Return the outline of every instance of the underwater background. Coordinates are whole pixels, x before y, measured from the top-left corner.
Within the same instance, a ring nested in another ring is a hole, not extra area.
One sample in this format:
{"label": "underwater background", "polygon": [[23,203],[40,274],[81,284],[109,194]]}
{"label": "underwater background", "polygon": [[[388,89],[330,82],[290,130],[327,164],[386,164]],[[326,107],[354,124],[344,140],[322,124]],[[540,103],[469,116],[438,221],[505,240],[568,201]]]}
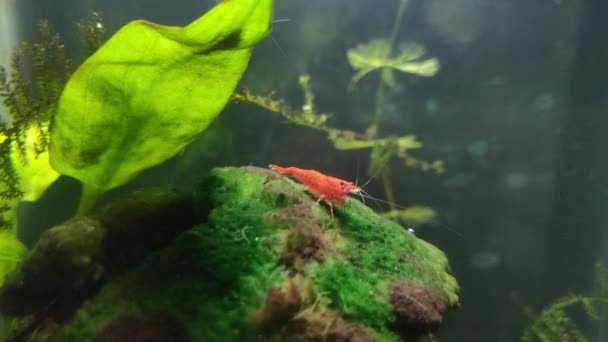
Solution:
{"label": "underwater background", "polygon": [[[140,188],[151,187],[188,191],[212,168],[228,166],[298,166],[366,185],[364,190],[381,201],[366,199],[366,205],[378,212],[394,211],[391,217],[446,253],[452,273],[460,285],[459,308],[449,310],[434,337],[440,341],[608,341],[608,227],[606,221],[608,197],[608,48],[604,37],[608,24],[604,18],[608,4],[597,0],[551,0],[494,2],[478,0],[310,0],[274,2],[272,33],[254,47],[249,65],[225,109],[196,140],[168,161],[148,169],[129,182],[106,193],[99,204]],[[132,19],[143,19],[164,25],[185,26],[216,5],[217,1],[131,1],[3,0],[0,16],[0,65],[9,66],[11,50],[21,41],[39,39],[38,22],[43,18],[62,36],[68,48],[80,46],[74,23],[100,12],[107,38]],[[19,204],[19,239],[30,248],[43,231],[68,219],[78,205],[79,184],[74,180],[63,176],[38,201]],[[331,135],[353,132],[377,144],[354,146]],[[76,48],[69,52],[77,57],[85,52]]]}

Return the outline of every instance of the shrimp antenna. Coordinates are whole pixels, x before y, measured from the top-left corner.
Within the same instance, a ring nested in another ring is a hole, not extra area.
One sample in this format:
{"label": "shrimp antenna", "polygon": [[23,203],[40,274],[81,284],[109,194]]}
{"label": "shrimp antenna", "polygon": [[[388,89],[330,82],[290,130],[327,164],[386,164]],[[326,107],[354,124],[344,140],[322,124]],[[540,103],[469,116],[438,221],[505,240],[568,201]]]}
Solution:
{"label": "shrimp antenna", "polygon": [[[285,59],[289,58],[287,56],[287,55],[278,42],[271,33],[270,35],[269,33],[269,37],[273,42],[279,50]],[[284,18],[286,19],[281,19],[273,20],[272,23],[273,24],[275,23],[288,22],[292,20],[290,18]]]}
{"label": "shrimp antenna", "polygon": [[357,163],[356,178],[355,185],[359,186],[358,185],[358,181],[359,171],[360,162],[359,164],[359,160],[357,157]]}
{"label": "shrimp antenna", "polygon": [[271,33],[269,36],[269,37],[273,42],[279,50],[283,56],[283,57],[287,59],[288,58],[287,55],[280,45]]}
{"label": "shrimp antenna", "polygon": [[363,195],[361,191],[363,191],[362,189],[358,191],[357,194],[361,197],[362,201],[363,204],[366,205],[365,201],[365,197]]}
{"label": "shrimp antenna", "polygon": [[[357,169],[355,185],[359,186],[358,185],[358,181],[359,171],[360,168],[358,167],[360,166],[359,159],[357,159]],[[369,184],[376,176],[372,176],[361,186],[359,187],[362,188]]]}
{"label": "shrimp antenna", "polygon": [[[360,189],[359,193],[362,198],[368,198],[373,200],[378,208],[381,209],[382,209],[381,205],[379,203],[382,201],[372,196],[364,190],[362,189]],[[364,200],[363,203],[365,203]]]}
{"label": "shrimp antenna", "polygon": [[436,223],[445,229],[453,233],[459,237],[462,238],[464,238],[464,235],[457,231],[451,228],[450,227],[439,222],[434,222]]}
{"label": "shrimp antenna", "polygon": [[[402,206],[380,199],[378,199],[372,196],[368,193],[361,189],[360,191],[360,195],[373,200],[377,203],[379,202],[382,203],[388,204],[400,209],[406,209],[406,207]],[[464,235],[447,225],[441,223],[436,220],[435,219],[433,223],[434,223],[451,232],[461,238],[464,238]]]}
{"label": "shrimp antenna", "polygon": [[375,179],[376,176],[373,176],[369,178],[361,187],[362,188],[366,186],[374,179]]}
{"label": "shrimp antenna", "polygon": [[392,205],[397,208],[401,209],[405,209],[406,207],[398,205],[394,203],[380,199],[376,198],[372,196],[368,193],[362,189],[360,191],[365,197],[373,200],[377,203],[382,203],[390,205]]}

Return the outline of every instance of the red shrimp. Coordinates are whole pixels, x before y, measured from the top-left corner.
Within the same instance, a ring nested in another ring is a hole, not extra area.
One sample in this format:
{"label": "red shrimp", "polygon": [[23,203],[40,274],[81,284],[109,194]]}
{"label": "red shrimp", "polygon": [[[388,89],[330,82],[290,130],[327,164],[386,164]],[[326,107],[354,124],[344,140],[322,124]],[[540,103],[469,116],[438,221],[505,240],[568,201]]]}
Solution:
{"label": "red shrimp", "polygon": [[333,218],[333,213],[332,200],[343,206],[349,194],[361,194],[364,190],[351,182],[323,174],[315,170],[302,169],[295,167],[287,167],[285,168],[275,165],[270,164],[270,168],[277,171],[282,174],[286,174],[295,178],[309,189],[312,194],[318,199],[317,203],[322,200],[328,204],[330,208]]}
{"label": "red shrimp", "polygon": [[[324,201],[330,208],[331,216],[333,221],[333,211],[332,200],[343,206],[349,194],[355,194],[361,196],[361,198],[370,198],[377,202],[381,202],[389,204],[398,208],[404,209],[404,207],[389,202],[374,198],[364,191],[362,187],[356,185],[351,182],[330,176],[324,174],[315,170],[302,169],[295,167],[288,167],[284,168],[276,165],[270,164],[270,168],[277,171],[282,174],[288,175],[293,177],[308,188],[311,193],[318,199],[317,203]],[[437,222],[439,225],[461,237],[464,235],[448,226]],[[412,229],[408,229],[409,232],[414,233]]]}

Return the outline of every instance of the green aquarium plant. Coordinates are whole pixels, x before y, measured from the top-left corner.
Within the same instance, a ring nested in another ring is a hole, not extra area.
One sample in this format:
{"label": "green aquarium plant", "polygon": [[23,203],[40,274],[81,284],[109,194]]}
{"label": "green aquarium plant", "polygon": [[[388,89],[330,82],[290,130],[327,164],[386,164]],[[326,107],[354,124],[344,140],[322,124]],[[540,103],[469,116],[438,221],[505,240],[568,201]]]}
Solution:
{"label": "green aquarium plant", "polygon": [[[59,173],[50,166],[48,148],[50,136],[50,123],[63,87],[74,70],[74,62],[68,55],[63,39],[55,32],[46,20],[38,22],[39,40],[22,42],[13,52],[10,66],[6,67],[0,66],[0,97],[4,110],[0,123],[0,287],[4,284],[5,278],[27,254],[27,249],[17,237],[17,207],[20,201],[37,201],[49,186],[59,177]],[[77,23],[85,47],[84,57],[99,47],[104,31],[100,13],[94,13],[90,18]],[[0,315],[0,341],[5,341],[11,330],[15,327],[14,320]]]}
{"label": "green aquarium plant", "polygon": [[[372,178],[381,175],[389,203],[395,203],[392,192],[388,175],[388,165],[393,158],[397,158],[404,162],[405,166],[425,171],[430,171],[440,174],[445,171],[443,160],[427,161],[412,155],[411,151],[423,148],[423,143],[419,141],[415,135],[393,136],[378,138],[376,127],[373,123],[364,133],[332,127],[327,124],[330,114],[315,112],[314,95],[310,86],[310,76],[304,75],[298,80],[303,91],[305,102],[301,110],[294,110],[282,100],[273,99],[272,95],[262,96],[253,94],[249,91],[235,92],[231,98],[235,101],[243,101],[252,103],[272,112],[278,113],[289,122],[298,125],[325,132],[329,141],[339,150],[371,149],[369,174]],[[396,210],[396,206],[391,204],[391,212],[387,216],[394,220],[399,216],[403,214]]]}
{"label": "green aquarium plant", "polygon": [[74,177],[84,185],[79,210],[80,214],[88,211],[100,193],[126,183],[145,169],[163,162],[175,155],[204,131],[225,106],[247,66],[253,47],[270,32],[272,0],[222,1],[204,15],[185,27],[168,27],[141,20],[132,22],[123,27],[78,68],[68,82],[61,96],[51,130],[50,158],[52,166],[60,173]]}
{"label": "green aquarium plant", "polygon": [[[423,147],[423,143],[419,141],[415,135],[408,135],[396,137],[378,138],[373,138],[374,134],[357,132],[352,130],[330,127],[327,122],[331,115],[327,113],[317,113],[314,101],[314,95],[310,86],[310,77],[306,75],[301,75],[299,81],[305,100],[302,110],[294,110],[282,100],[274,98],[270,95],[263,96],[254,94],[247,90],[236,92],[232,95],[232,100],[248,102],[280,115],[290,123],[325,132],[328,139],[337,150],[345,150],[372,149],[372,175],[376,175],[373,168],[385,166],[391,158],[396,157],[402,159],[408,167],[416,167],[425,171],[431,170],[439,174],[443,172],[443,164],[440,160],[432,161],[425,161],[412,156],[409,152]],[[376,160],[379,156],[382,160]]]}
{"label": "green aquarium plant", "polygon": [[387,85],[392,86],[395,84],[393,70],[398,70],[403,72],[428,77],[433,76],[439,71],[439,62],[437,58],[421,59],[425,53],[425,48],[421,44],[413,42],[406,43],[402,45],[397,56],[393,57],[389,56],[391,49],[390,42],[385,39],[375,39],[365,44],[361,44],[354,48],[347,51],[347,56],[350,64],[357,72],[352,79],[350,87],[354,87],[358,81],[368,73],[378,69],[383,70],[382,75],[382,79]]}
{"label": "green aquarium plant", "polygon": [[73,69],[71,60],[67,55],[63,41],[50,27],[47,21],[41,21],[38,26],[41,36],[40,42],[23,42],[13,54],[10,70],[0,66],[0,97],[7,112],[0,123],[0,206],[2,218],[1,229],[16,230],[16,208],[20,200],[35,201],[42,195],[49,185],[55,181],[60,174],[50,167],[48,150],[50,121],[63,87]]}
{"label": "green aquarium plant", "polygon": [[[394,70],[426,77],[434,76],[440,69],[438,58],[425,58],[425,49],[423,45],[413,42],[401,44],[398,55],[393,54],[406,8],[409,2],[408,0],[400,0],[390,36],[386,38],[379,38],[358,46],[347,51],[347,57],[351,66],[356,72],[351,81],[349,87],[351,91],[360,79],[374,70],[380,70],[381,74],[376,88],[374,116],[370,125],[367,130],[367,135],[371,138],[375,138],[381,129],[381,119],[385,110],[385,86],[395,87]],[[371,153],[371,160],[369,172],[370,176],[380,176],[383,184],[386,197],[390,203],[395,202],[391,184],[390,171],[387,166],[389,161],[395,156],[404,159],[407,167],[415,167],[425,170],[433,170],[438,173],[444,173],[442,161],[430,162],[421,161],[403,153],[394,140],[375,145]],[[395,206],[390,204],[391,210],[396,210]]]}
{"label": "green aquarium plant", "polygon": [[547,342],[557,341],[568,342],[586,342],[592,340],[582,331],[586,330],[580,328],[582,316],[592,322],[602,322],[602,316],[606,315],[605,310],[608,306],[608,271],[602,264],[596,264],[595,279],[596,285],[593,293],[585,294],[570,294],[556,299],[545,307],[537,315],[514,294],[513,299],[529,323],[523,332],[521,338],[521,342],[532,342],[536,341]]}
{"label": "green aquarium plant", "polygon": [[437,216],[436,211],[432,208],[428,206],[417,205],[413,205],[406,208],[393,210],[385,213],[382,213],[381,216],[394,220],[402,222],[407,226],[418,227],[427,224],[436,220]]}
{"label": "green aquarium plant", "polygon": [[2,230],[0,233],[0,286],[2,286],[4,281],[4,275],[8,273],[13,270],[16,265],[25,255],[27,250],[23,245],[10,231],[6,230]]}
{"label": "green aquarium plant", "polygon": [[[11,64],[8,68],[0,66],[0,99],[5,110],[0,121],[0,286],[4,284],[6,274],[12,271],[27,253],[27,249],[17,237],[17,207],[20,201],[37,201],[45,191],[60,175],[50,165],[48,148],[50,136],[50,122],[63,87],[74,69],[72,60],[68,55],[64,42],[45,20],[41,20],[38,25],[40,40],[23,42],[13,51]],[[92,53],[99,45],[104,31],[100,13],[94,13],[92,17],[77,24],[86,47],[85,55]],[[0,341],[4,341],[10,330],[14,327],[13,320],[0,315]]]}
{"label": "green aquarium plant", "polygon": [[9,253],[25,250],[16,237],[16,208],[21,200],[36,201],[61,174],[75,177],[83,183],[84,189],[79,212],[86,212],[93,204],[97,194],[120,185],[137,175],[142,170],[170,158],[202,132],[221,111],[245,69],[253,46],[270,31],[272,0],[242,0],[221,3],[203,16],[184,28],[166,27],[143,21],[135,21],[125,26],[103,45],[103,26],[99,13],[94,13],[92,19],[78,23],[84,55],[93,53],[75,72],[62,40],[43,20],[40,25],[42,43],[23,43],[14,55],[10,71],[5,68],[0,68],[0,96],[8,112],[8,120],[0,122],[0,223],[4,231],[0,236],[0,246],[5,254],[0,254],[0,279],[12,268],[12,262],[20,259],[23,253]]}
{"label": "green aquarium plant", "polygon": [[[12,271],[23,258],[26,254],[27,250],[23,244],[16,238],[15,234],[9,230],[5,229],[0,230],[0,288],[3,284],[5,279],[5,275]],[[14,320],[5,316],[0,313],[0,341],[3,341],[7,340],[7,336],[14,327]]]}
{"label": "green aquarium plant", "polygon": [[[0,98],[6,111],[0,122],[0,212],[1,218],[0,229],[15,231],[17,227],[16,216],[16,208],[20,201],[37,201],[49,186],[60,176],[51,166],[49,160],[50,123],[56,108],[63,87],[74,70],[74,62],[69,56],[63,39],[54,31],[46,20],[41,20],[38,24],[39,37],[37,41],[24,41],[13,52],[11,65],[7,68],[0,66]],[[101,45],[105,31],[100,13],[94,12],[91,17],[77,23],[82,42],[84,57],[92,53]]]}
{"label": "green aquarium plant", "polygon": [[[426,50],[422,44],[412,42],[401,44],[396,55],[392,54],[408,0],[400,0],[392,31],[389,38],[378,38],[350,49],[346,52],[349,63],[356,70],[349,87],[352,89],[360,79],[372,71],[379,70],[381,74],[376,93],[375,110],[370,125],[363,133],[328,126],[327,121],[331,116],[326,113],[316,113],[314,103],[314,97],[310,84],[310,77],[306,75],[300,76],[299,82],[304,94],[304,103],[301,110],[294,110],[283,101],[267,96],[254,95],[247,90],[233,94],[233,100],[250,102],[281,115],[291,123],[325,132],[329,140],[336,149],[343,150],[370,149],[370,166],[368,172],[370,177],[379,177],[383,182],[387,199],[391,203],[395,202],[391,187],[388,166],[394,158],[402,160],[406,166],[424,171],[431,171],[441,175],[445,170],[443,160],[426,161],[416,157],[410,152],[423,147],[423,143],[419,141],[415,135],[411,134],[400,136],[380,136],[379,132],[380,120],[383,110],[385,86],[395,87],[394,70],[425,77],[432,77],[439,71],[440,63],[436,57],[425,58]],[[400,215],[395,206],[391,205],[393,219]]]}

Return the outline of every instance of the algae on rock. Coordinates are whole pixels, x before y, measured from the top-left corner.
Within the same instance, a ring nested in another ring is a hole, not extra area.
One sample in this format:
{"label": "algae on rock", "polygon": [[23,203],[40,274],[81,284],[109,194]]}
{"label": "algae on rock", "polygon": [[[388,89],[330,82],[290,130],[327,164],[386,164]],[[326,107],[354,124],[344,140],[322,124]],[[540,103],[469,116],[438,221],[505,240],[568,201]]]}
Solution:
{"label": "algae on rock", "polygon": [[[4,284],[0,289],[0,314],[16,317],[39,314],[43,311],[45,319],[54,320],[57,314],[64,315],[75,310],[81,301],[90,297],[105,283],[120,274],[141,263],[151,252],[168,245],[182,232],[199,222],[194,209],[194,199],[192,194],[156,189],[145,189],[123,196],[88,216],[75,217],[44,232],[36,244],[20,263],[15,269],[6,276]],[[0,266],[3,257],[10,253],[0,253]],[[0,247],[8,247],[0,243]]]}
{"label": "algae on rock", "polygon": [[143,330],[150,331],[162,338],[171,338],[178,341],[232,340],[321,340],[389,341],[425,334],[439,328],[445,309],[458,305],[458,284],[450,274],[446,256],[435,247],[417,238],[398,225],[377,215],[357,200],[349,199],[343,208],[337,208],[333,221],[326,206],[315,204],[316,199],[302,186],[269,170],[251,167],[214,169],[200,184],[197,191],[199,212],[207,221],[184,232],[169,246],[150,255],[139,267],[106,285],[96,297],[82,305],[74,317],[51,337],[50,341],[123,339],[135,336]]}

